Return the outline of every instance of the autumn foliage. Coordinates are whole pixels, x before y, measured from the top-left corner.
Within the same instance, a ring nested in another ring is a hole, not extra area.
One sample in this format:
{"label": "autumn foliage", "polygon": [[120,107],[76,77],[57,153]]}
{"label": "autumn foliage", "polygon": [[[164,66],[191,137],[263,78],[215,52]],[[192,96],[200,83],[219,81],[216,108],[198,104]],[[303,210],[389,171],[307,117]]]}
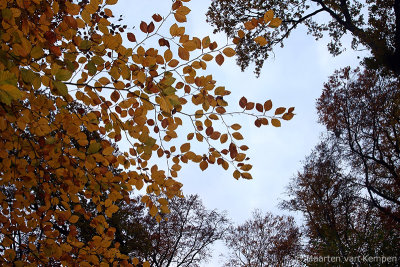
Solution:
{"label": "autumn foliage", "polygon": [[[118,210],[118,203],[122,201],[129,203],[131,192],[145,188],[147,193],[141,200],[157,220],[161,220],[159,213],[169,213],[167,198],[181,195],[181,184],[176,180],[183,164],[193,162],[204,170],[211,164],[217,164],[226,170],[232,165],[234,178],[251,179],[250,166],[245,152],[249,147],[239,143],[243,138],[239,124],[228,125],[223,118],[228,114],[241,114],[251,116],[258,127],[269,124],[280,127],[281,119],[288,120],[293,117],[293,109],[278,108],[270,116],[266,112],[272,109],[272,102],[254,103],[242,97],[239,111],[228,111],[228,91],[222,86],[217,86],[211,75],[201,75],[213,59],[221,66],[225,57],[235,56],[235,44],[228,44],[220,47],[208,37],[190,37],[182,24],[191,10],[185,5],[188,0],[173,1],[170,13],[164,17],[155,13],[149,21],[140,23],[137,32],[125,32],[126,27],[115,24],[112,12],[107,6],[116,4],[117,0],[101,0],[81,1],[65,0],[43,1],[6,0],[0,2],[0,134],[0,210],[1,246],[0,261],[2,265],[17,266],[58,265],[100,266],[137,264],[139,260],[122,254],[114,237],[116,229],[106,222]],[[81,242],[82,221],[88,222],[87,228],[95,233],[89,242]],[[192,151],[192,142],[204,143],[204,151]],[[143,41],[153,39],[159,44],[145,48]],[[159,158],[167,163],[165,168],[158,167],[153,158]],[[122,140],[130,146],[121,152],[117,145]],[[90,201],[95,206],[95,210],[84,209]],[[172,24],[165,34],[161,31],[168,23]],[[263,46],[264,39],[260,38],[254,41]],[[150,198],[162,194],[167,197]]]}

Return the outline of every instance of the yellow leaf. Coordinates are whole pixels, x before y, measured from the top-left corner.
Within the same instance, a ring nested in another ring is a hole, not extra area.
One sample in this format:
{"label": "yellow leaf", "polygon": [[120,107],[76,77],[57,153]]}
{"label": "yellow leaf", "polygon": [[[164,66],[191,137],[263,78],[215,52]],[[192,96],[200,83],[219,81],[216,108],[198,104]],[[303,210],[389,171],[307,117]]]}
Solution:
{"label": "yellow leaf", "polygon": [[220,141],[221,143],[225,143],[228,139],[228,135],[227,134],[223,134],[222,136],[221,134]]}
{"label": "yellow leaf", "polygon": [[191,10],[187,7],[186,6],[182,6],[178,8],[176,12],[183,15],[187,15],[189,14]]}
{"label": "yellow leaf", "polygon": [[182,23],[187,21],[186,16],[180,13],[175,13],[174,16],[177,22],[178,22]]}
{"label": "yellow leaf", "polygon": [[234,132],[232,135],[235,139],[240,140],[244,139],[243,138],[243,136],[238,132]]}
{"label": "yellow leaf", "polygon": [[234,49],[229,47],[227,49],[226,47],[223,51],[223,52],[227,57],[231,57],[235,55],[236,53]]}
{"label": "yellow leaf", "polygon": [[175,59],[172,59],[168,64],[168,66],[172,67],[176,67],[179,63],[179,61]]}
{"label": "yellow leaf", "polygon": [[274,16],[274,14],[273,10],[268,10],[264,15],[264,19],[265,23],[267,23],[271,21]]}
{"label": "yellow leaf", "polygon": [[112,214],[118,211],[119,207],[115,205],[113,205],[109,206],[106,210],[105,213],[107,216],[108,217],[112,217]]}
{"label": "yellow leaf", "polygon": [[176,23],[174,24],[170,27],[170,32],[171,36],[177,36],[178,34],[178,26]]}
{"label": "yellow leaf", "polygon": [[260,36],[257,37],[253,40],[261,46],[265,46],[268,42],[264,37]]}
{"label": "yellow leaf", "polygon": [[15,86],[8,84],[2,84],[1,86],[0,84],[0,89],[4,91],[14,100],[15,100],[19,99],[23,97],[23,93]]}
{"label": "yellow leaf", "polygon": [[233,124],[232,126],[231,124],[231,128],[235,130],[236,131],[241,129],[241,125],[237,124]]}
{"label": "yellow leaf", "polygon": [[106,199],[105,202],[105,207],[108,207],[112,205],[112,203],[111,199]]}
{"label": "yellow leaf", "polygon": [[157,207],[153,205],[150,209],[150,211],[149,212],[152,217],[154,217],[158,212],[158,211]]}
{"label": "yellow leaf", "polygon": [[88,151],[87,149],[88,154],[92,154],[96,153],[100,150],[101,146],[101,144],[99,143],[94,142],[96,143],[91,143],[89,146]]}
{"label": "yellow leaf", "polygon": [[178,54],[181,59],[185,60],[189,60],[190,54],[189,56],[189,51],[186,49],[182,47],[179,47],[178,50]]}
{"label": "yellow leaf", "polygon": [[276,28],[280,26],[282,22],[283,21],[279,18],[273,18],[269,24],[268,26],[272,28]]}
{"label": "yellow leaf", "polygon": [[110,83],[110,80],[108,78],[104,77],[103,77],[98,80],[102,85],[106,85]]}
{"label": "yellow leaf", "polygon": [[202,39],[202,44],[203,48],[208,48],[210,45],[210,41],[211,43],[209,36],[207,36]]}
{"label": "yellow leaf", "polygon": [[137,265],[139,264],[139,259],[137,258],[133,258],[132,260],[132,264],[136,266]]}
{"label": "yellow leaf", "polygon": [[113,153],[114,149],[112,146],[110,146],[104,149],[102,154],[108,156],[106,155],[111,155]]}
{"label": "yellow leaf", "polygon": [[137,76],[137,80],[141,83],[144,84],[146,79],[146,76],[144,72],[142,71],[140,71]]}
{"label": "yellow leaf", "polygon": [[281,127],[281,122],[277,119],[272,119],[271,122],[272,125],[276,127]]}
{"label": "yellow leaf", "polygon": [[188,41],[184,43],[183,42],[183,47],[189,51],[194,51],[197,47],[196,43],[194,42],[196,41],[191,40],[189,41]]}
{"label": "yellow leaf", "polygon": [[170,49],[167,49],[164,53],[164,58],[166,62],[168,62],[172,59],[173,55]]}
{"label": "yellow leaf", "polygon": [[121,90],[125,88],[125,85],[122,81],[118,81],[113,84],[116,89]]}
{"label": "yellow leaf", "polygon": [[209,54],[206,54],[201,58],[205,61],[211,61],[214,57],[213,56]]}
{"label": "yellow leaf", "polygon": [[43,50],[43,48],[39,45],[35,45],[31,51],[31,56],[32,58],[37,59],[43,56],[44,55]]}

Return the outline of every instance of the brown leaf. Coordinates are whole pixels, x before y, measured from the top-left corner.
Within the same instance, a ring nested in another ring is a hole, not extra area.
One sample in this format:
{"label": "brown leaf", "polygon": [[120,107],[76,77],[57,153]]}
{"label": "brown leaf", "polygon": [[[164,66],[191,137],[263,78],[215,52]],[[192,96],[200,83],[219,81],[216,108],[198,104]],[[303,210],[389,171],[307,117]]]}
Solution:
{"label": "brown leaf", "polygon": [[244,97],[242,97],[239,102],[239,106],[242,108],[245,108],[247,103],[247,99]]}
{"label": "brown leaf", "polygon": [[275,115],[279,115],[284,113],[286,109],[287,108],[281,107],[277,108],[275,111]]}
{"label": "brown leaf", "polygon": [[147,33],[151,33],[155,30],[155,26],[153,22],[151,22],[147,27]]}
{"label": "brown leaf", "polygon": [[184,153],[189,151],[190,149],[190,143],[186,143],[182,145],[181,145],[180,149],[181,153]]}
{"label": "brown leaf", "polygon": [[264,110],[266,111],[270,111],[268,110],[272,109],[272,101],[271,100],[267,100],[264,104]]}
{"label": "brown leaf", "polygon": [[254,108],[255,104],[254,102],[249,102],[247,103],[245,108],[247,109],[245,110],[252,110]]}
{"label": "brown leaf", "polygon": [[207,161],[205,161],[203,160],[200,164],[200,168],[203,172],[206,168],[207,170],[208,165]]}
{"label": "brown leaf", "polygon": [[281,117],[285,120],[291,120],[293,118],[294,114],[292,113],[286,113]]}
{"label": "brown leaf", "polygon": [[189,60],[190,55],[188,50],[182,47],[179,47],[178,50],[178,54],[181,59],[185,60]]}
{"label": "brown leaf", "polygon": [[148,26],[146,22],[142,21],[141,20],[140,27],[141,31],[145,33],[147,33]]}
{"label": "brown leaf", "polygon": [[58,57],[60,57],[62,53],[61,54],[61,50],[60,47],[56,46],[51,46],[50,48],[50,52],[54,55]]}
{"label": "brown leaf", "polygon": [[136,38],[134,34],[129,32],[128,34],[127,32],[127,37],[129,41],[134,42],[136,42]]}
{"label": "brown leaf", "polygon": [[154,21],[159,22],[163,19],[162,18],[159,14],[154,14],[152,17]]}
{"label": "brown leaf", "polygon": [[218,54],[215,58],[216,61],[218,65],[222,65],[224,62],[224,56],[222,54]]}
{"label": "brown leaf", "polygon": [[119,100],[120,96],[119,92],[117,91],[113,91],[115,92],[111,93],[111,100],[115,102],[117,102]]}
{"label": "brown leaf", "polygon": [[263,110],[263,105],[259,103],[257,103],[256,106],[256,110],[260,112],[263,112],[264,108]]}
{"label": "brown leaf", "polygon": [[207,127],[206,132],[207,136],[210,136],[214,131],[213,127]]}
{"label": "brown leaf", "polygon": [[237,156],[238,152],[235,144],[231,143],[229,147],[230,158],[231,157],[233,159]]}

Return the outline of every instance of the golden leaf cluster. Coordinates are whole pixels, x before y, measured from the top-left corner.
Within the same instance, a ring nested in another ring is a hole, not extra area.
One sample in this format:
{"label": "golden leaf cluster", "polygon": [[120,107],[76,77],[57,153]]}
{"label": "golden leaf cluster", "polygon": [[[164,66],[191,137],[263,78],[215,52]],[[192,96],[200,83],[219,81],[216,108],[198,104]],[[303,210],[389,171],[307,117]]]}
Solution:
{"label": "golden leaf cluster", "polygon": [[[225,57],[235,56],[235,51],[229,44],[218,49],[218,44],[208,38],[190,37],[179,23],[185,22],[190,10],[183,0],[173,2],[171,11],[175,20],[166,35],[159,39],[159,47],[143,47],[144,40],[161,37],[158,26],[168,20],[155,13],[151,22],[141,22],[140,32],[125,34],[129,43],[125,44],[124,28],[117,29],[112,22],[113,12],[106,6],[116,4],[117,0],[93,0],[77,3],[72,0],[5,0],[0,2],[0,46],[0,201],[1,205],[0,222],[3,253],[0,257],[0,264],[9,266],[46,265],[57,263],[62,265],[101,266],[138,264],[138,259],[130,259],[119,251],[120,244],[114,241],[115,230],[106,222],[118,209],[118,202],[129,201],[131,192],[145,187],[147,194],[142,200],[157,219],[161,219],[159,213],[169,213],[167,198],[181,195],[182,184],[176,180],[184,163],[194,162],[204,171],[211,164],[217,164],[227,170],[231,164],[235,169],[233,177],[249,179],[251,166],[245,153],[247,146],[235,144],[243,138],[236,123],[231,126],[224,124],[223,117],[230,114],[227,110],[228,103],[224,98],[231,93],[223,87],[217,87],[211,75],[200,75],[207,67],[207,63],[213,59],[221,66]],[[77,226],[85,220],[96,233],[90,242],[82,243]],[[293,113],[278,108],[271,122],[275,127],[280,121],[275,115],[283,115],[282,119],[291,119]],[[182,144],[178,134],[184,123],[193,126]],[[205,153],[194,152],[191,142],[207,143]],[[153,158],[162,158],[169,163],[167,169],[161,169],[154,163]],[[256,116],[264,125],[269,104],[265,103],[262,112]],[[90,212],[83,207],[89,202],[95,204],[95,212]],[[130,146],[124,151],[120,151],[118,145],[122,140]],[[185,110],[189,106],[199,109],[193,113]],[[251,103],[245,102],[245,110],[252,110]],[[218,121],[226,131],[222,132],[215,125]],[[150,195],[160,196],[156,202]],[[271,19],[270,26],[278,25]]]}

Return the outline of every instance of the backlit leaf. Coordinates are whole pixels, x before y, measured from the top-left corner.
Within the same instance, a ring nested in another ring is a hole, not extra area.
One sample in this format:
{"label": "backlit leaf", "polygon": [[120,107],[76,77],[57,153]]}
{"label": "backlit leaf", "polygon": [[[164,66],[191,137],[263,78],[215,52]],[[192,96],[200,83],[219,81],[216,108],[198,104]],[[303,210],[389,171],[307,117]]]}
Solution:
{"label": "backlit leaf", "polygon": [[273,18],[269,24],[268,26],[272,28],[276,28],[280,26],[282,22],[283,21],[279,18]]}
{"label": "backlit leaf", "polygon": [[235,50],[229,47],[227,49],[226,47],[223,51],[224,55],[228,56],[226,57],[231,57],[235,55],[236,54]]}
{"label": "backlit leaf", "polygon": [[280,120],[276,119],[271,119],[271,124],[276,127],[281,127],[281,123]]}
{"label": "backlit leaf", "polygon": [[255,38],[254,41],[260,45],[261,46],[265,46],[268,42],[263,36],[259,36]]}

